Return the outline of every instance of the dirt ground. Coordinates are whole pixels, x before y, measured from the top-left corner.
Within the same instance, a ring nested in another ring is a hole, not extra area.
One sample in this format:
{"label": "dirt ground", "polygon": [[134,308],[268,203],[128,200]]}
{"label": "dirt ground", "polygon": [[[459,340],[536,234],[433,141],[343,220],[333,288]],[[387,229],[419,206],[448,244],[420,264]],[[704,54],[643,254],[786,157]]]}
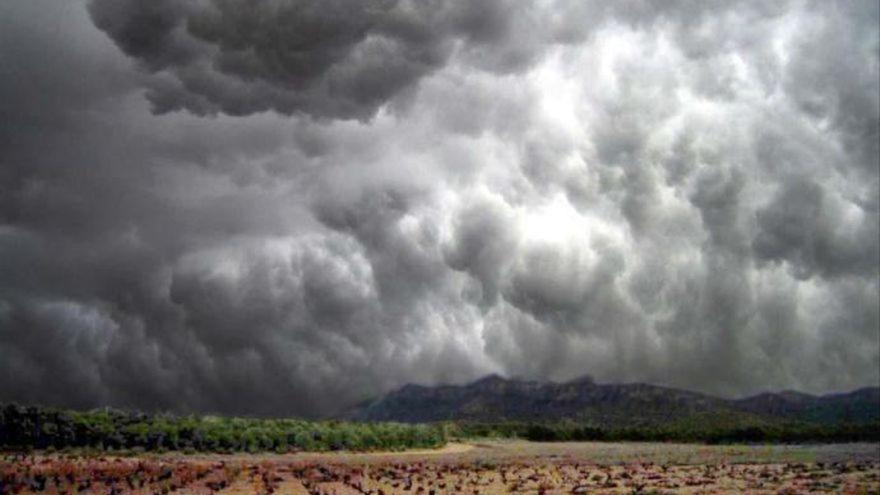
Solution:
{"label": "dirt ground", "polygon": [[655,443],[535,443],[516,441],[488,441],[450,444],[442,449],[388,453],[357,453],[229,455],[144,455],[136,457],[42,455],[26,456],[7,454],[0,461],[0,493],[179,494],[254,494],[341,495],[358,494],[387,495],[413,494],[422,495],[460,494],[683,493],[880,493],[880,444],[852,444],[807,446],[713,446]]}

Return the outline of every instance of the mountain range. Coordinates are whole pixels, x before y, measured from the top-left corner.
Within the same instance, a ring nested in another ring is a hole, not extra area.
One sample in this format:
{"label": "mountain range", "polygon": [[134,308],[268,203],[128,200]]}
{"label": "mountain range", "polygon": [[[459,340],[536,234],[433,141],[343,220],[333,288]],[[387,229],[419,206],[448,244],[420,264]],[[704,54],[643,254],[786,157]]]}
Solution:
{"label": "mountain range", "polygon": [[553,421],[566,420],[605,427],[665,425],[711,418],[714,423],[743,424],[782,422],[806,422],[820,424],[871,423],[880,421],[880,387],[868,387],[845,393],[820,396],[791,391],[764,393],[741,399],[728,399],[691,391],[642,383],[598,384],[588,376],[561,383],[511,379],[491,375],[469,384],[431,386],[407,385],[380,398],[363,404],[347,413],[345,418],[363,421],[396,421],[410,423],[444,421],[495,422],[516,421]]}

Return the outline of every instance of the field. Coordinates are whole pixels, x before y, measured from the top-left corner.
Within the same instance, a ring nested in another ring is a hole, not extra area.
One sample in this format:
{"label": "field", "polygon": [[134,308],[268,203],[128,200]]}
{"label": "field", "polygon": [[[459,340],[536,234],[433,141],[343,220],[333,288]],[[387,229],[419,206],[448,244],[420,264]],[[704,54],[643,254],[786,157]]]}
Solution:
{"label": "field", "polygon": [[691,444],[634,443],[533,443],[521,441],[490,441],[448,445],[444,449],[385,453],[244,454],[218,455],[146,454],[138,456],[93,456],[5,454],[0,462],[0,493],[72,493],[203,494],[219,492],[229,494],[269,493],[282,494],[420,494],[424,495],[521,493],[526,494],[623,493],[880,493],[880,446],[873,444],[849,444],[806,446],[710,446]]}

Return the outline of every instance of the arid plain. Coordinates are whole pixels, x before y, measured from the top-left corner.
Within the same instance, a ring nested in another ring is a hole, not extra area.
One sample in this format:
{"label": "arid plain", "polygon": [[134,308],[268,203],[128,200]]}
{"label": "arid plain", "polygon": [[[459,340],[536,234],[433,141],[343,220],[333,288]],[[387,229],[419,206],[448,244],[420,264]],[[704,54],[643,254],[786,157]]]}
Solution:
{"label": "arid plain", "polygon": [[880,493],[880,446],[872,444],[716,446],[656,443],[535,443],[519,441],[487,441],[468,443],[452,443],[441,449],[385,453],[342,453],[266,455],[194,455],[172,454],[131,456],[74,456],[58,454],[27,455],[7,454],[0,463],[2,493],[205,494],[211,493],[246,494],[348,495],[353,494],[467,494],[672,493]]}

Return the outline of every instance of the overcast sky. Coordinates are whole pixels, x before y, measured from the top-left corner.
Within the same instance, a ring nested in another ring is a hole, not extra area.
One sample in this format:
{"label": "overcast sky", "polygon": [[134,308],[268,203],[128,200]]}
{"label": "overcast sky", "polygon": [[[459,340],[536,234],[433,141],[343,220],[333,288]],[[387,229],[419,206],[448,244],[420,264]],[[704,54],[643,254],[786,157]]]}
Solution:
{"label": "overcast sky", "polygon": [[729,396],[791,388],[820,394],[880,384],[880,202],[878,1],[769,2],[540,0],[5,0],[0,3],[0,401],[233,413],[311,416],[330,413],[408,383],[464,383],[489,373],[561,381],[589,373],[601,382],[643,381]]}

